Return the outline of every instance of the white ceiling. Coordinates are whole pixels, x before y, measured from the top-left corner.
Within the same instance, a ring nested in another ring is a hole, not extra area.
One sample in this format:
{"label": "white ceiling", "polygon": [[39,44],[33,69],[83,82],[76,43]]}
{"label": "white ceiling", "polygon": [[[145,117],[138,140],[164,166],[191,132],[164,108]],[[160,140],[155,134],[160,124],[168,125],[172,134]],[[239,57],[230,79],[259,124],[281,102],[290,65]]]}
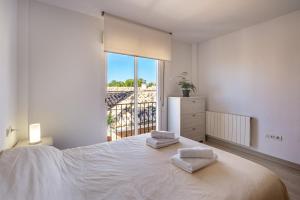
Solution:
{"label": "white ceiling", "polygon": [[102,10],[103,11],[132,20],[150,26],[172,32],[175,38],[188,42],[200,42],[246,27],[283,15],[296,10],[300,9],[300,0],[37,0],[39,1],[65,8],[81,12],[89,15],[100,16]]}

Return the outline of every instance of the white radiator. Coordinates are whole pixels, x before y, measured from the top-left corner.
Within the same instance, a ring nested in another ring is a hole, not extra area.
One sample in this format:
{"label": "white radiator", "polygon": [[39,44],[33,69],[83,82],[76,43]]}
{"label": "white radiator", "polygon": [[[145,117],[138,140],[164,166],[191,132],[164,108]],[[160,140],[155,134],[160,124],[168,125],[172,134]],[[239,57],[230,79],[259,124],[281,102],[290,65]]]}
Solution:
{"label": "white radiator", "polygon": [[206,111],[206,135],[207,135],[224,140],[232,142],[238,144],[248,146],[250,146],[250,123],[251,117],[232,114],[221,113],[217,112]]}

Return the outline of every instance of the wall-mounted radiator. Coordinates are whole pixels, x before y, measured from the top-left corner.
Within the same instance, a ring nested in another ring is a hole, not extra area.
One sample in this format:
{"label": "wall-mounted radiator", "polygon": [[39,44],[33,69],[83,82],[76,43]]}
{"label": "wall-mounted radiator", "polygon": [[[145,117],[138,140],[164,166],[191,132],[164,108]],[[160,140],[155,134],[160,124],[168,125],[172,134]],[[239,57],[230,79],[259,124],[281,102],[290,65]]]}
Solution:
{"label": "wall-mounted radiator", "polygon": [[206,135],[207,135],[224,140],[232,142],[238,144],[248,146],[250,146],[250,122],[251,118],[247,116],[243,116],[239,115],[222,113],[216,112],[206,111]]}

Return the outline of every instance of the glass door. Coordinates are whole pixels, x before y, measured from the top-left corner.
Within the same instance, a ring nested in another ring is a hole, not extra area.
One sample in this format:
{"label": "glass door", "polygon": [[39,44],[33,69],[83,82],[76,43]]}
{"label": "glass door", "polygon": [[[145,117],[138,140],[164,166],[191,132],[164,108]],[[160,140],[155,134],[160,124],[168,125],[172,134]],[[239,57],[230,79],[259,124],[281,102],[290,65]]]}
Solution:
{"label": "glass door", "polygon": [[156,129],[156,123],[157,101],[157,67],[158,61],[156,60],[145,58],[137,58],[138,68],[138,73],[137,79],[138,87],[137,92],[138,114],[138,134],[148,133],[149,132]]}
{"label": "glass door", "polygon": [[107,111],[107,141],[117,140],[126,137],[149,132],[154,129],[156,129],[157,103],[157,67],[158,61],[156,60],[111,53],[107,53],[107,95],[106,99]]}
{"label": "glass door", "polygon": [[123,55],[119,54],[107,53],[107,57],[106,61],[107,65],[107,94],[106,98],[107,112],[107,140],[110,141],[121,139],[121,138],[130,136],[135,135],[135,91],[134,87],[135,71],[135,58],[132,56]]}

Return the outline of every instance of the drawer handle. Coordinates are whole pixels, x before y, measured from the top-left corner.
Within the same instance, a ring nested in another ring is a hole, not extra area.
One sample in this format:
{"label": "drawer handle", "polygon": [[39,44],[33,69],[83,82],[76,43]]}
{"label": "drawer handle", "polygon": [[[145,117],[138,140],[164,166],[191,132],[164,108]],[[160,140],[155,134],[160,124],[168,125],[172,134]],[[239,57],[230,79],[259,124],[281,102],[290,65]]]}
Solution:
{"label": "drawer handle", "polygon": [[195,117],[196,115],[197,114],[193,114],[192,117]]}
{"label": "drawer handle", "polygon": [[193,131],[197,130],[195,129],[197,128],[192,128]]}
{"label": "drawer handle", "polygon": [[196,103],[196,101],[192,101],[192,103]]}

